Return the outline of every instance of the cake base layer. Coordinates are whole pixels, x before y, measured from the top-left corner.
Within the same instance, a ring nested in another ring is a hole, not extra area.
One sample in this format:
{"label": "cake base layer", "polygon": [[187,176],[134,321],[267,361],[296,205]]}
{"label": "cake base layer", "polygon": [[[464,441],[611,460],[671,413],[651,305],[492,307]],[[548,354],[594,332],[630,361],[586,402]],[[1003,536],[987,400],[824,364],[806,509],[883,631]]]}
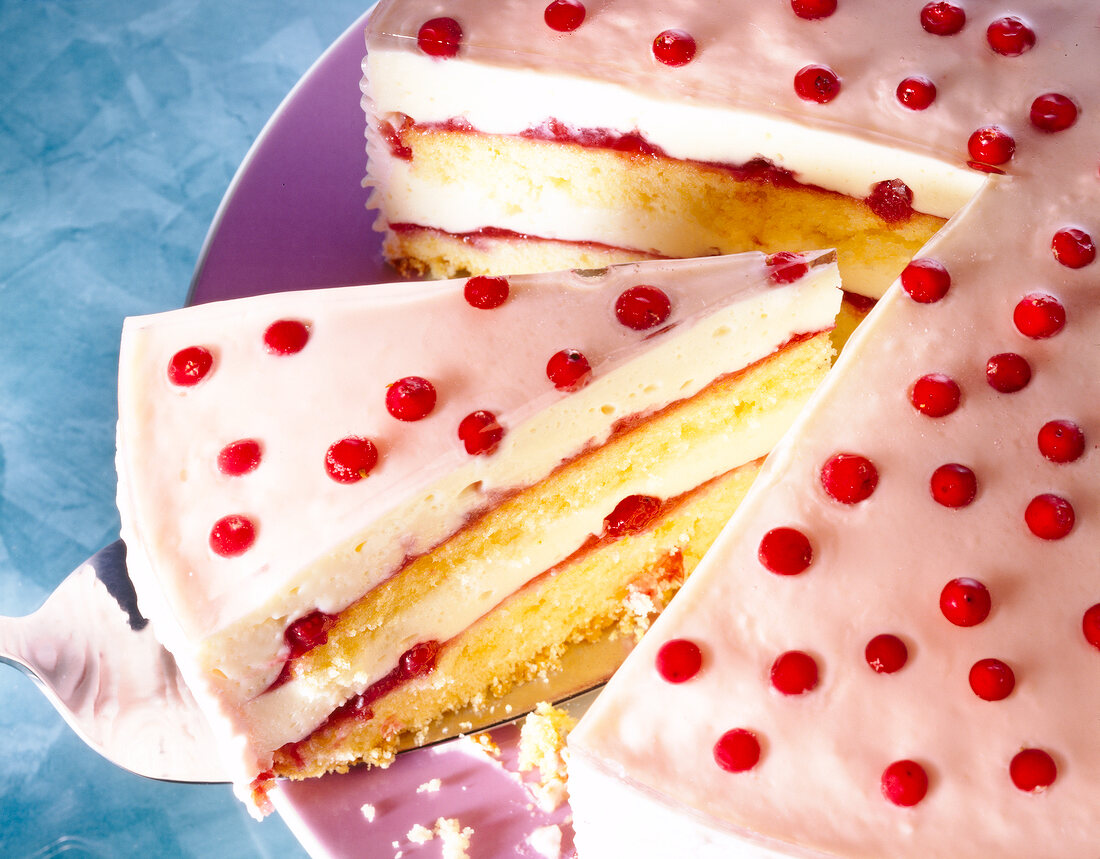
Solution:
{"label": "cake base layer", "polygon": [[[656,256],[686,257],[754,250],[770,253],[807,247],[836,248],[845,290],[878,299],[919,249],[946,222],[941,218],[913,211],[897,200],[880,205],[797,183],[791,175],[760,164],[730,166],[681,161],[646,151],[621,151],[566,142],[406,125],[394,131],[396,145],[407,157],[393,159],[392,187],[410,192],[401,199],[384,200],[383,211],[393,229],[387,237],[386,255],[405,273],[442,278],[484,273],[542,271],[565,267],[591,267]],[[492,223],[464,223],[441,214],[439,220],[421,221],[419,200],[432,199],[437,211],[479,212]],[[506,237],[485,228],[503,228],[517,235]],[[482,177],[478,186],[466,177]]]}
{"label": "cake base layer", "polygon": [[276,754],[275,774],[301,778],[361,762],[387,764],[399,734],[421,729],[440,716],[527,678],[557,656],[565,642],[584,640],[657,609],[697,563],[746,492],[770,443],[748,456],[737,456],[744,436],[775,412],[794,415],[829,369],[833,352],[827,332],[792,343],[744,371],[714,382],[697,395],[621,429],[610,442],[565,464],[546,480],[508,498],[433,551],[411,561],[405,568],[340,614],[325,643],[304,654],[294,669],[296,683],[323,687],[353,672],[358,658],[394,619],[416,610],[418,594],[460,592],[484,560],[505,549],[522,559],[525,542],[540,539],[534,524],[569,515],[576,506],[596,507],[606,517],[621,499],[630,495],[640,473],[694,471],[693,455],[728,445],[727,466],[675,496],[661,499],[660,512],[637,533],[595,535],[550,570],[534,571],[530,582],[457,636],[441,644],[431,672],[407,680],[358,708],[358,715],[338,714],[300,742],[290,744]]}

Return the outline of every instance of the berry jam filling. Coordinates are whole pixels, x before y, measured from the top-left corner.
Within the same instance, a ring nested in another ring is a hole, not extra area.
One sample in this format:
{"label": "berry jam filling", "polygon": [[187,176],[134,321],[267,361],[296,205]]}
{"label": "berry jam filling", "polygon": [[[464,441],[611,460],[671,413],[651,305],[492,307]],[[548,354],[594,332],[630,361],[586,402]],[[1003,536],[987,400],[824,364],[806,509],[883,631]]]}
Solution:
{"label": "berry jam filling", "polygon": [[903,223],[911,219],[914,212],[912,205],[913,191],[900,179],[880,181],[874,185],[870,194],[866,199],[866,203],[873,213],[887,223],[894,224]]}
{"label": "berry jam filling", "polygon": [[411,161],[413,157],[412,149],[403,142],[402,134],[413,127],[413,120],[405,114],[399,114],[400,120],[400,126],[396,127],[388,121],[380,121],[378,128],[391,154],[400,160]]}
{"label": "berry jam filling", "polygon": [[[380,679],[366,688],[362,693],[353,696],[334,710],[309,736],[316,734],[336,724],[349,720],[366,722],[373,718],[373,704],[417,677],[427,676],[435,670],[442,644],[435,640],[426,640],[415,645],[399,656],[395,667]],[[300,741],[286,744],[279,750],[292,758],[300,758],[297,754],[297,747],[307,741],[308,737]]]}
{"label": "berry jam filling", "polygon": [[604,521],[605,534],[613,538],[640,533],[660,514],[664,506],[662,500],[653,496],[639,495],[631,495],[622,499]]}

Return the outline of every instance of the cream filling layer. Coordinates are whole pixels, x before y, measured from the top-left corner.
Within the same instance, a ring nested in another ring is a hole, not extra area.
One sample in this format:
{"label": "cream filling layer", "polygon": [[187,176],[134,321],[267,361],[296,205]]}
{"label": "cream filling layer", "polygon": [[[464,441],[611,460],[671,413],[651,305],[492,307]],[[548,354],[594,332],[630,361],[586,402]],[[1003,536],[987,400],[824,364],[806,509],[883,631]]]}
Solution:
{"label": "cream filling layer", "polygon": [[[641,135],[675,159],[739,165],[761,156],[794,173],[798,181],[862,199],[878,181],[900,178],[913,190],[915,210],[947,218],[956,212],[985,183],[985,176],[924,154],[903,151],[866,139],[820,131],[778,116],[710,105],[697,99],[673,100],[610,82],[458,59],[442,62],[411,52],[373,45],[364,61],[364,104],[369,116],[384,118],[403,112],[419,123],[443,122],[458,116],[487,134],[518,134],[554,118],[574,128],[601,128]],[[389,157],[385,167],[376,163],[388,150],[376,139],[371,148],[371,173],[385,175],[387,192],[376,199],[389,222],[409,222],[462,234],[490,225],[547,238],[596,242],[625,248],[654,249],[673,255],[647,232],[645,223],[620,215],[604,223],[605,212],[582,213],[562,206],[552,193],[520,212],[511,212],[467,187],[464,194],[417,187],[403,161]],[[488,215],[502,220],[487,223]]]}

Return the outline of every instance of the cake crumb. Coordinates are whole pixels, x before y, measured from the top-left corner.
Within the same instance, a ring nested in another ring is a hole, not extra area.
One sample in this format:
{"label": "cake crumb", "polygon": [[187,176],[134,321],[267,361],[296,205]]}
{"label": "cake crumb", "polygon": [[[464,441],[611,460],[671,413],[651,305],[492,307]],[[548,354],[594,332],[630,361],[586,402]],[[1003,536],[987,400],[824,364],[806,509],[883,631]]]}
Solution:
{"label": "cake crumb", "polygon": [[469,859],[468,851],[474,831],[471,827],[463,828],[457,819],[439,817],[431,829],[421,824],[415,824],[406,835],[407,839],[413,844],[422,845],[436,837],[440,839],[442,850],[442,859]]}
{"label": "cake crumb", "polygon": [[465,735],[462,742],[471,744],[476,751],[482,753],[495,760],[499,760],[501,753],[500,747],[488,732],[480,732],[478,733]]}
{"label": "cake crumb", "polygon": [[374,822],[376,815],[376,810],[375,806],[369,803],[361,805],[361,812],[364,818],[369,822]]}
{"label": "cake crumb", "polygon": [[442,859],[469,859],[468,851],[474,831],[471,827],[462,827],[457,819],[451,818],[439,818],[435,824],[435,832],[440,837],[442,844]]}
{"label": "cake crumb", "polygon": [[441,779],[435,778],[418,786],[416,791],[418,794],[423,793],[435,793],[440,791],[441,787]]}
{"label": "cake crumb", "polygon": [[566,781],[567,775],[565,741],[576,722],[568,713],[542,701],[526,718],[521,728],[518,765],[521,773],[538,769],[539,781],[535,784],[526,784],[541,809],[548,812],[559,808],[567,799]]}
{"label": "cake crumb", "polygon": [[528,835],[527,842],[538,854],[546,859],[560,859],[561,855],[562,831],[560,826],[551,824],[537,828]]}

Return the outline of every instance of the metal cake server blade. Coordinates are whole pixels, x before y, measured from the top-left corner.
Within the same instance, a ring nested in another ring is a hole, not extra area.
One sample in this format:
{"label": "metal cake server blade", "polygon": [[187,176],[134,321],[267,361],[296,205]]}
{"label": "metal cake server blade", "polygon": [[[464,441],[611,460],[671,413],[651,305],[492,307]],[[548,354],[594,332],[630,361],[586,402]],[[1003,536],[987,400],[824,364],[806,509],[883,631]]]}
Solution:
{"label": "metal cake server blade", "polygon": [[[228,781],[212,732],[170,653],[160,644],[138,608],[136,594],[126,569],[124,544],[119,540],[92,556],[65,579],[38,610],[24,617],[0,617],[0,661],[21,669],[35,680],[56,709],[82,740],[101,756],[138,775],[165,781],[211,783]],[[484,705],[449,714],[426,730],[403,738],[398,751],[423,747],[516,720],[543,702],[591,701],[592,692],[604,684],[630,650],[629,639],[605,640],[571,646],[561,658],[561,670],[513,687],[509,694]]]}
{"label": "metal cake server blade", "polygon": [[90,557],[65,579],[37,611],[22,618],[0,617],[0,660],[28,672],[68,724],[93,750],[125,769],[154,779],[188,782],[221,782],[227,780],[209,727],[170,654],[159,644],[137,606],[136,595],[125,566],[125,546],[119,540]]}

